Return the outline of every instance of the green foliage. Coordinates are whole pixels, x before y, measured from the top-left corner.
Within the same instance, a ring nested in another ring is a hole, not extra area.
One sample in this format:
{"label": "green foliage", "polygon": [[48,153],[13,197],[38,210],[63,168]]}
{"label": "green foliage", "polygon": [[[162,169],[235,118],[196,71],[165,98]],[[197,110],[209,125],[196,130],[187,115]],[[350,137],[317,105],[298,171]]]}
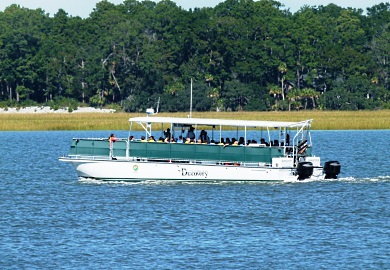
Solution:
{"label": "green foliage", "polygon": [[61,9],[51,18],[41,9],[31,10],[13,4],[0,14],[0,105],[4,107],[26,104],[48,104],[54,108],[68,107],[70,111],[80,106],[113,106],[127,112],[141,112],[150,107],[156,108],[156,102],[160,98],[160,110],[167,112],[189,111],[190,101],[190,82],[193,78],[193,110],[201,111],[288,110],[318,109],[325,110],[356,110],[388,108],[390,92],[389,76],[390,34],[390,3],[384,3],[368,8],[366,15],[360,10],[342,8],[333,4],[316,7],[304,6],[295,14],[285,10],[278,1],[227,0],[212,8],[197,8],[186,12],[170,0],[154,1],[125,0],[122,4],[116,5],[106,1],[99,2],[88,18],[71,17]]}

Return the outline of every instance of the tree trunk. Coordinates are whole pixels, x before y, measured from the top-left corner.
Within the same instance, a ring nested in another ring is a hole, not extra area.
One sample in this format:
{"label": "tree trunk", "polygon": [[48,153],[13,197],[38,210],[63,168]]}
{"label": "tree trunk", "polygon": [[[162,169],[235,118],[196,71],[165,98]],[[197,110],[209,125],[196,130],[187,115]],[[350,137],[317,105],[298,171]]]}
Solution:
{"label": "tree trunk", "polygon": [[7,82],[7,90],[9,97],[9,101],[12,101],[12,88]]}
{"label": "tree trunk", "polygon": [[297,78],[297,89],[300,89],[300,69],[299,71],[300,67],[300,51],[298,57],[297,70],[296,68],[297,74],[296,72]]}

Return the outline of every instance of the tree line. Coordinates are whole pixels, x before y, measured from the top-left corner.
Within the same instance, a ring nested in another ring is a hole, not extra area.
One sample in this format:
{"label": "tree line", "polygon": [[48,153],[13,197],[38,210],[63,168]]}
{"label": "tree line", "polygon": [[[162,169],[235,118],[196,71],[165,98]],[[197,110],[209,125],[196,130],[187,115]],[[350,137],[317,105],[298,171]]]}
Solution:
{"label": "tree line", "polygon": [[227,0],[212,8],[183,9],[170,0],[154,1],[125,0],[122,4],[116,5],[105,0],[99,2],[87,18],[73,17],[61,9],[51,17],[41,9],[32,10],[13,4],[0,13],[0,106],[50,105],[63,103],[93,106],[115,106],[129,112],[144,111],[160,100],[160,111],[188,111],[191,91],[193,96],[193,111],[281,110],[319,109],[324,110],[357,110],[390,108],[389,62],[390,50],[390,3],[381,3],[365,10],[340,7],[334,4],[316,7],[304,6],[294,13],[284,8],[281,2],[270,0]]}

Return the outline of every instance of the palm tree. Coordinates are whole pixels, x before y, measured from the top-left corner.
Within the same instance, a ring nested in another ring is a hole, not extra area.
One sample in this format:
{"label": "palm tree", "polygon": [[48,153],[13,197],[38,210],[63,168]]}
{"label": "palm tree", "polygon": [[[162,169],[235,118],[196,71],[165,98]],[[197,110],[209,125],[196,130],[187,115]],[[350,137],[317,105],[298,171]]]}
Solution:
{"label": "palm tree", "polygon": [[314,110],[316,108],[315,99],[319,98],[318,97],[318,92],[315,90],[311,88],[305,88],[303,89],[302,90],[302,97],[305,98],[305,111],[307,108],[307,100],[308,98],[312,99],[313,107]]}
{"label": "palm tree", "polygon": [[208,97],[212,100],[213,108],[214,106],[217,111],[218,111],[221,109],[219,108],[217,103],[220,96],[220,93],[219,88],[209,88],[207,91],[207,93]]}
{"label": "palm tree", "polygon": [[282,92],[281,88],[278,85],[272,84],[268,86],[269,93],[271,96],[272,94],[275,99],[275,105],[274,107],[277,111],[278,109],[278,103],[279,97],[282,93]]}
{"label": "palm tree", "polygon": [[206,76],[205,74],[205,79],[208,84],[208,87],[211,87],[211,84],[214,79],[212,75],[211,74],[207,74]]}
{"label": "palm tree", "polygon": [[287,63],[281,63],[278,68],[279,73],[280,71],[281,77],[281,92],[283,101],[285,99],[284,90],[284,83],[285,79],[284,74],[286,74],[288,70],[286,64]]}
{"label": "palm tree", "polygon": [[166,86],[165,91],[165,92],[170,94],[170,95],[174,96],[179,93],[184,91],[184,85],[180,82],[176,82],[171,85]]}
{"label": "palm tree", "polygon": [[289,91],[288,90],[287,97],[289,104],[289,111],[291,111],[291,106],[293,106],[297,111],[301,107],[301,103],[299,101],[301,98],[301,94],[299,89],[293,89]]}

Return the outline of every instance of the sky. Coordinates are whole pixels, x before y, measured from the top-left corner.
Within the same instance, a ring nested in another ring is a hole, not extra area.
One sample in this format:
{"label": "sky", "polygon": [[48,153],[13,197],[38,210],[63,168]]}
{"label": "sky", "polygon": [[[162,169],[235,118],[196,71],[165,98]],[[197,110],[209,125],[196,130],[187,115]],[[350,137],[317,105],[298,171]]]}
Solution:
{"label": "sky", "polygon": [[[100,0],[22,0],[0,0],[0,11],[4,11],[5,8],[13,4],[17,4],[23,7],[33,9],[41,8],[52,16],[61,8],[67,12],[70,16],[79,16],[86,19],[93,10],[93,9]],[[279,0],[280,3],[284,4],[285,8],[289,8],[291,12],[295,12],[305,5],[314,6],[326,5],[333,3],[341,7],[347,8],[345,7],[359,8],[365,11],[367,7],[371,7],[378,4],[388,2],[388,0],[379,1],[379,0],[335,0],[331,1],[327,0]],[[225,1],[213,0],[172,0],[179,6],[185,9],[200,7],[214,7],[219,3]],[[123,3],[123,0],[108,0],[115,5]]]}

